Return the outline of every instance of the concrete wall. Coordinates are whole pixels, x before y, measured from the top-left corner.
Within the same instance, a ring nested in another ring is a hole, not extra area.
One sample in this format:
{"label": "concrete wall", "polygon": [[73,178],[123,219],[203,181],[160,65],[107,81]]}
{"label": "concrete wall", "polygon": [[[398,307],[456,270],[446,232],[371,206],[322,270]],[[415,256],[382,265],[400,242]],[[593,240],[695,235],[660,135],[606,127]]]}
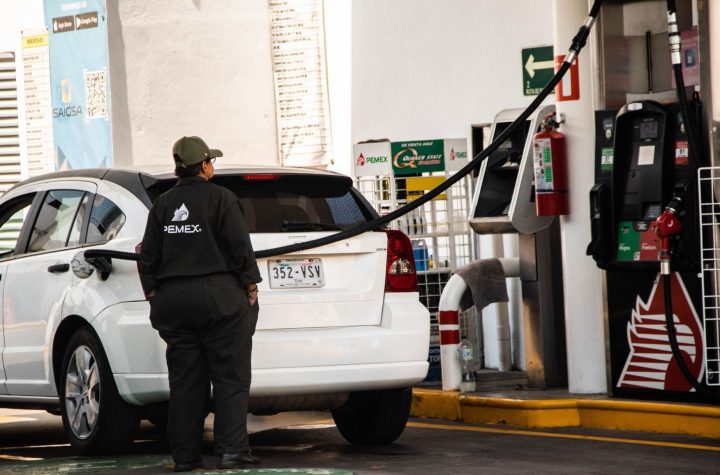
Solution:
{"label": "concrete wall", "polygon": [[440,2],[433,0],[362,0],[353,2],[353,113],[352,133],[354,140],[387,137],[393,140],[454,137],[469,137],[471,124],[490,122],[499,109],[527,106],[534,97],[523,96],[522,79],[521,48],[553,44],[553,20],[550,0],[451,0]]}
{"label": "concrete wall", "polygon": [[2,6],[2,13],[0,16],[0,51],[14,51],[19,57],[21,50],[21,31],[27,29],[35,29],[42,28],[44,24],[43,15],[43,5],[41,0],[7,0],[1,4]]}
{"label": "concrete wall", "polygon": [[248,0],[240,3],[235,0],[124,0],[108,2],[110,70],[112,83],[113,135],[115,166],[172,165],[170,151],[175,140],[183,135],[200,135],[212,146],[224,150],[223,165],[245,163],[278,164],[273,83],[270,48],[268,7],[266,0]]}

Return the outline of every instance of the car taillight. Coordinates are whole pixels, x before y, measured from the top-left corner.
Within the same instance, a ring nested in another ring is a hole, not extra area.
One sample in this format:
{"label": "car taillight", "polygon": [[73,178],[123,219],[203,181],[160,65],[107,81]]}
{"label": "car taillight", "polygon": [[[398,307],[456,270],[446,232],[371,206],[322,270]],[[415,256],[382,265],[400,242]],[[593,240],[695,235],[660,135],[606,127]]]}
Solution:
{"label": "car taillight", "polygon": [[278,174],[268,174],[264,173],[262,174],[249,174],[243,175],[243,179],[247,181],[276,181],[280,178]]}
{"label": "car taillight", "polygon": [[405,234],[397,230],[386,230],[388,239],[385,292],[413,292],[417,291],[417,280],[415,264],[412,247],[410,240]]}

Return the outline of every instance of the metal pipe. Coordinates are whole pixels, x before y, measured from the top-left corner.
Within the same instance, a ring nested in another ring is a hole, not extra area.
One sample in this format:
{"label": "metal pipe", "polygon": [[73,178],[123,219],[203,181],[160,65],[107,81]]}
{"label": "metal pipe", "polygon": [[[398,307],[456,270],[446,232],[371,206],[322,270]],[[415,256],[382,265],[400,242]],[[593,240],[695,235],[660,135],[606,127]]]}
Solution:
{"label": "metal pipe", "polygon": [[438,312],[440,340],[440,349],[442,384],[442,390],[458,390],[461,380],[461,368],[458,356],[458,348],[460,340],[459,312],[460,308],[460,301],[467,288],[465,281],[459,275],[453,274],[444,287],[440,298]]}
{"label": "metal pipe", "polygon": [[[462,375],[460,361],[458,357],[458,348],[460,340],[460,327],[459,323],[460,301],[467,288],[466,282],[459,275],[453,274],[443,288],[440,298],[438,310],[440,337],[440,349],[442,384],[442,390],[459,390]],[[500,262],[506,277],[519,277],[519,258],[500,258]]]}

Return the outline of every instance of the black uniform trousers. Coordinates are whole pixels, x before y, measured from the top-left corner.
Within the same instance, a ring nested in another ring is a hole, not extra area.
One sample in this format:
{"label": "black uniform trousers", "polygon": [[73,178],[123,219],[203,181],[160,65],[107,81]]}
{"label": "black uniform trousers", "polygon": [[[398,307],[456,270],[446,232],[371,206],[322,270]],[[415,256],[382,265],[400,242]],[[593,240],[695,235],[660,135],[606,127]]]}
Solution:
{"label": "black uniform trousers", "polygon": [[151,322],[167,345],[166,355],[169,374],[170,396],[168,432],[173,460],[178,463],[200,460],[204,422],[208,409],[209,386],[212,382],[213,396],[215,454],[244,452],[250,450],[246,423],[251,371],[252,336],[257,323],[258,305],[249,306],[245,289],[232,273],[200,277],[167,280],[161,284],[151,304]]}

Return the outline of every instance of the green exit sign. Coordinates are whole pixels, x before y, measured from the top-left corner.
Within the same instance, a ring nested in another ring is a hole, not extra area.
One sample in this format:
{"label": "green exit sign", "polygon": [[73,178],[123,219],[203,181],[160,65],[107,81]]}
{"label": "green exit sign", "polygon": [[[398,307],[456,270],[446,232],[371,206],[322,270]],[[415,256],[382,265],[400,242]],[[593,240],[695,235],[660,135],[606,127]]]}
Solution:
{"label": "green exit sign", "polygon": [[529,96],[539,94],[546,84],[550,81],[554,74],[554,61],[553,46],[544,46],[540,47],[521,49],[522,63],[523,85],[524,95]]}

